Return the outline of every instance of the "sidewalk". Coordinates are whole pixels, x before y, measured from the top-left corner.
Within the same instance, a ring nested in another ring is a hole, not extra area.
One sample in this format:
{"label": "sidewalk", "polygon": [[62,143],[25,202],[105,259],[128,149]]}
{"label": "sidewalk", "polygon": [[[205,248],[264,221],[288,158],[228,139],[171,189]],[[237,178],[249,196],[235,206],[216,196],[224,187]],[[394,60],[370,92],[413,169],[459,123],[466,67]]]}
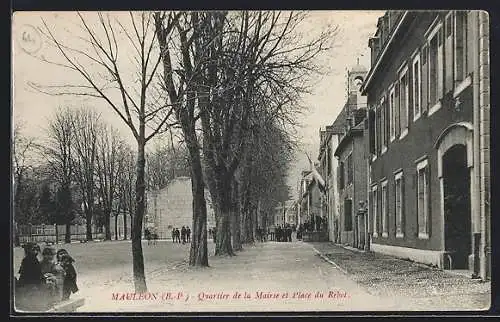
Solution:
{"label": "sidewalk", "polygon": [[482,310],[489,309],[491,298],[491,283],[476,280],[405,260],[386,255],[370,252],[362,252],[349,249],[330,243],[310,243],[318,252],[344,272],[372,295],[384,297],[395,297],[401,300],[403,310],[424,310],[428,311],[449,310]]}
{"label": "sidewalk", "polygon": [[247,311],[270,312],[311,311],[389,311],[398,308],[398,302],[393,298],[383,298],[369,294],[364,289],[319,257],[307,243],[297,242],[288,243],[266,242],[247,246],[234,257],[209,257],[210,268],[189,268],[185,261],[147,274],[148,291],[151,293],[141,300],[133,292],[133,284],[130,277],[112,285],[93,290],[87,290],[88,298],[84,307],[77,309],[81,312],[236,312]]}

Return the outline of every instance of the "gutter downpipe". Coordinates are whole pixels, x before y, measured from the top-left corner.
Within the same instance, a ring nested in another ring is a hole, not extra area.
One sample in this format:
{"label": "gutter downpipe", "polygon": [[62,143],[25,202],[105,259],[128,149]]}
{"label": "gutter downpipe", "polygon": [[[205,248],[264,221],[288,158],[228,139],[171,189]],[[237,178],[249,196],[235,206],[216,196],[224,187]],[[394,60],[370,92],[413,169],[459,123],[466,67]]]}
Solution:
{"label": "gutter downpipe", "polygon": [[491,254],[489,230],[490,220],[490,210],[489,206],[490,200],[490,187],[489,158],[484,155],[490,153],[489,142],[489,126],[485,126],[485,123],[489,124],[488,114],[490,109],[489,98],[489,71],[490,67],[489,62],[489,32],[488,13],[483,11],[477,11],[478,18],[479,62],[478,70],[479,72],[479,101],[478,122],[479,136],[478,134],[479,146],[479,165],[478,169],[480,174],[479,181],[480,206],[481,222],[480,275],[483,280],[488,279],[490,274],[490,262]]}
{"label": "gutter downpipe", "polygon": [[[474,190],[473,191],[473,205],[472,205],[474,220],[474,233],[479,232],[479,245],[474,245],[474,269],[473,275],[477,274],[481,275],[481,273],[476,271],[478,266],[482,264],[476,265],[477,262],[481,263],[482,256],[480,251],[482,242],[483,233],[481,227],[482,227],[481,204],[481,196],[479,184],[480,182],[480,141],[479,137],[480,131],[480,127],[479,110],[480,106],[479,99],[480,92],[479,85],[479,45],[478,28],[478,16],[476,11],[469,14],[473,23],[471,22],[473,39],[472,43],[473,57],[473,76],[472,74],[473,93],[473,157],[474,177],[472,178]],[[474,237],[474,242],[478,242],[478,239]],[[479,254],[476,253],[479,248]],[[479,255],[479,259],[475,256]]]}

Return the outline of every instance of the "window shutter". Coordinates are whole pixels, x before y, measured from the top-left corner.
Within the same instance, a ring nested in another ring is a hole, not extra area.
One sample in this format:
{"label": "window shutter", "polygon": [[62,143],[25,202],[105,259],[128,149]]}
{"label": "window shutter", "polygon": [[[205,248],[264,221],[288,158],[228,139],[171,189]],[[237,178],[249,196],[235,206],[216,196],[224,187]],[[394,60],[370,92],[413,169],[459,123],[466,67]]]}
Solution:
{"label": "window shutter", "polygon": [[400,183],[401,191],[400,201],[401,207],[401,230],[404,235],[406,233],[405,216],[406,218],[405,193],[405,177],[403,172]]}
{"label": "window shutter", "polygon": [[352,230],[352,200],[350,199],[345,199],[344,202],[344,229],[345,231],[349,231]]}
{"label": "window shutter", "polygon": [[376,111],[377,127],[376,128],[376,140],[377,146],[376,144],[377,151],[377,155],[380,155],[382,143],[382,136],[381,123],[382,125],[381,118],[381,107],[379,106]]}
{"label": "window shutter", "polygon": [[431,222],[432,215],[431,208],[432,210],[431,195],[431,191],[430,186],[431,188],[430,181],[430,167],[429,165],[425,167],[426,183],[426,187],[425,187],[427,194],[427,211],[428,209],[427,216],[427,222],[426,220],[427,226],[427,232],[430,239],[431,236],[432,225]]}
{"label": "window shutter", "polygon": [[383,232],[382,219],[382,188],[383,187],[379,186],[378,199],[378,205],[377,218],[377,222],[378,232],[380,236]]}
{"label": "window shutter", "polygon": [[396,137],[399,137],[401,130],[400,110],[400,103],[399,99],[400,95],[399,90],[400,92],[400,85],[398,81],[395,86],[395,96],[394,100],[395,108],[394,106],[395,113]]}
{"label": "window shutter", "polygon": [[449,14],[445,21],[445,94],[452,90],[454,77],[453,76],[453,14]]}
{"label": "window shutter", "polygon": [[385,145],[388,146],[390,134],[390,120],[389,122],[390,115],[388,106],[389,106],[387,97],[386,95],[386,99],[384,101],[385,121],[386,119],[385,126],[386,133],[385,138]]}
{"label": "window shutter", "polygon": [[421,81],[421,90],[422,94],[421,101],[422,109],[422,113],[426,113],[428,109],[429,100],[428,96],[429,76],[428,69],[429,71],[428,56],[428,48],[426,44],[422,49],[422,54],[421,59],[422,61],[421,66],[422,64],[421,78],[420,83]]}
{"label": "window shutter", "polygon": [[418,179],[419,181],[418,174],[418,170],[416,170],[414,174],[414,178],[413,183],[414,181],[415,201],[415,221],[416,225],[415,226],[416,228],[415,237],[419,237],[418,236],[420,230],[419,215],[419,186]]}
{"label": "window shutter", "polygon": [[374,111],[370,109],[368,113],[369,125],[369,150],[371,154],[375,154],[375,113]]}

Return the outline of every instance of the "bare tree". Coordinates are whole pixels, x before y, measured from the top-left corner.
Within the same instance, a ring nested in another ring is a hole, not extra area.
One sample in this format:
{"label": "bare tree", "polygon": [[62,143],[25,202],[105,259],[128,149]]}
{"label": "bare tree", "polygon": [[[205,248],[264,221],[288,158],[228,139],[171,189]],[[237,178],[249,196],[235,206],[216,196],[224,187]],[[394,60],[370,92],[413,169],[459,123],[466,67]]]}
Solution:
{"label": "bare tree", "polygon": [[[124,141],[120,138],[116,129],[106,125],[102,125],[98,132],[96,161],[98,182],[98,190],[100,198],[102,202],[105,221],[105,240],[111,240],[111,233],[110,220],[114,206],[119,208],[114,210],[119,212],[121,208],[121,203],[118,197],[119,189],[119,174],[124,171],[124,163],[122,160],[124,153],[125,145]],[[117,213],[115,213],[115,233],[117,224]]]}
{"label": "bare tree", "polygon": [[22,132],[23,128],[23,124],[19,122],[14,125],[12,140],[13,174],[13,179],[14,207],[15,211],[14,222],[14,241],[16,246],[20,246],[19,237],[17,233],[17,220],[21,215],[21,201],[23,198],[22,192],[23,192],[25,178],[28,171],[32,165],[31,162],[31,154],[37,146],[35,142],[34,138],[25,136]]}
{"label": "bare tree", "polygon": [[[54,46],[58,53],[60,60],[53,60],[46,57],[40,57],[44,61],[66,68],[80,76],[84,84],[75,84],[49,87],[32,84],[36,89],[47,93],[61,95],[73,95],[98,98],[104,101],[128,127],[136,140],[137,146],[135,208],[132,231],[132,250],[134,283],[136,292],[146,292],[147,288],[144,272],[144,263],[141,240],[142,236],[142,226],[145,209],[145,146],[152,138],[172,125],[169,121],[172,115],[172,110],[164,94],[155,84],[155,78],[161,70],[161,56],[157,48],[152,14],[146,12],[134,13],[130,12],[127,19],[112,19],[109,14],[98,13],[94,16],[77,14],[83,36],[71,35],[59,38],[43,19],[44,27],[42,31],[48,42]],[[165,30],[168,38],[177,18],[174,16]],[[69,46],[61,40],[82,41],[82,46]]]}
{"label": "bare tree", "polygon": [[71,209],[71,188],[73,177],[75,173],[73,155],[73,145],[75,142],[73,127],[74,117],[73,111],[68,107],[59,107],[56,111],[49,123],[47,130],[48,142],[42,147],[42,151],[47,160],[49,173],[55,180],[58,184],[58,190],[64,193],[58,194],[62,198],[67,198],[67,200],[58,199],[58,204],[69,206],[65,211],[63,206],[59,207],[60,211],[59,216],[65,217],[66,228],[65,242],[70,244],[71,240],[70,228],[73,212],[69,210]]}
{"label": "bare tree", "polygon": [[[268,109],[271,117],[285,119],[290,108],[299,102],[300,96],[307,91],[308,79],[312,73],[319,71],[313,60],[326,49],[334,30],[328,30],[309,40],[300,38],[297,28],[306,17],[304,13],[292,12],[286,15],[279,12],[211,12],[203,15],[205,39],[198,49],[203,53],[204,74],[198,93],[198,102],[203,131],[203,153],[207,167],[207,183],[213,199],[217,215],[217,237],[216,254],[233,254],[232,240],[236,249],[240,248],[238,225],[230,222],[239,223],[239,211],[235,210],[238,183],[235,179],[235,173],[241,161],[245,147],[244,140],[250,128],[251,116],[260,108]],[[268,104],[259,104],[264,96]]]}
{"label": "bare tree", "polygon": [[183,144],[176,144],[176,147],[172,142],[164,144],[161,140],[154,147],[146,156],[146,168],[148,187],[149,190],[157,190],[166,187],[172,180],[178,176],[190,176],[190,168],[188,151]]}
{"label": "bare tree", "polygon": [[72,157],[74,164],[74,170],[75,178],[79,185],[83,201],[83,205],[86,222],[86,240],[93,240],[92,227],[92,223],[95,213],[95,206],[98,202],[96,173],[97,148],[98,130],[101,125],[97,112],[89,108],[83,107],[83,108],[72,110],[71,125],[74,137],[72,145],[73,152]]}
{"label": "bare tree", "polygon": [[[124,231],[124,239],[128,238],[128,222],[127,218],[133,219],[133,216],[135,212],[135,191],[134,186],[136,171],[136,164],[135,160],[134,153],[127,145],[122,152],[121,161],[122,164],[121,167],[124,170],[119,173],[118,184],[120,204],[122,208],[123,213]],[[131,226],[133,226],[133,221],[131,221]]]}
{"label": "bare tree", "polygon": [[[200,152],[201,148],[196,128],[196,124],[199,117],[199,111],[197,107],[196,100],[199,106],[198,87],[202,83],[198,81],[203,72],[200,60],[203,57],[201,53],[201,38],[203,25],[200,20],[198,12],[186,12],[175,14],[168,14],[156,12],[154,16],[157,36],[162,54],[164,87],[169,96],[171,102],[174,109],[176,118],[180,124],[184,140],[188,151],[191,168],[191,178],[193,201],[193,232],[190,253],[189,266],[208,266],[207,231],[207,209],[205,197],[205,183],[203,177],[203,171],[202,160]],[[176,54],[171,52],[176,48],[169,37],[173,25],[177,32],[180,51],[179,64],[181,68],[175,70],[172,57]]]}

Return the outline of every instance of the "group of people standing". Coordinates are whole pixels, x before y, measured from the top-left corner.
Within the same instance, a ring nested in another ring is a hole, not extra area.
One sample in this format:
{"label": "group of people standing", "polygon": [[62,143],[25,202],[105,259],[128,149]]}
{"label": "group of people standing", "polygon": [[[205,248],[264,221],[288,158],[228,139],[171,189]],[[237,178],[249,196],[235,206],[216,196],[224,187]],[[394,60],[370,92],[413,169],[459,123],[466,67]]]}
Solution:
{"label": "group of people standing", "polygon": [[189,227],[187,226],[182,226],[182,227],[179,231],[179,229],[174,227],[172,230],[172,239],[174,243],[181,243],[182,241],[182,244],[189,243],[191,242],[191,231]]}
{"label": "group of people standing", "polygon": [[[20,266],[19,273],[19,278],[15,278],[15,295],[16,307],[22,310],[45,310],[57,303],[61,301],[68,300],[71,294],[78,292],[78,287],[76,282],[77,274],[73,265],[74,260],[65,249],[60,249],[56,251],[54,247],[46,247],[41,251],[40,246],[35,243],[30,242],[23,246],[25,254]],[[41,260],[37,259],[41,255]]]}
{"label": "group of people standing", "polygon": [[274,230],[274,235],[271,231],[271,240],[281,242],[290,242],[292,241],[292,237],[293,227],[288,223],[284,225],[277,225]]}

